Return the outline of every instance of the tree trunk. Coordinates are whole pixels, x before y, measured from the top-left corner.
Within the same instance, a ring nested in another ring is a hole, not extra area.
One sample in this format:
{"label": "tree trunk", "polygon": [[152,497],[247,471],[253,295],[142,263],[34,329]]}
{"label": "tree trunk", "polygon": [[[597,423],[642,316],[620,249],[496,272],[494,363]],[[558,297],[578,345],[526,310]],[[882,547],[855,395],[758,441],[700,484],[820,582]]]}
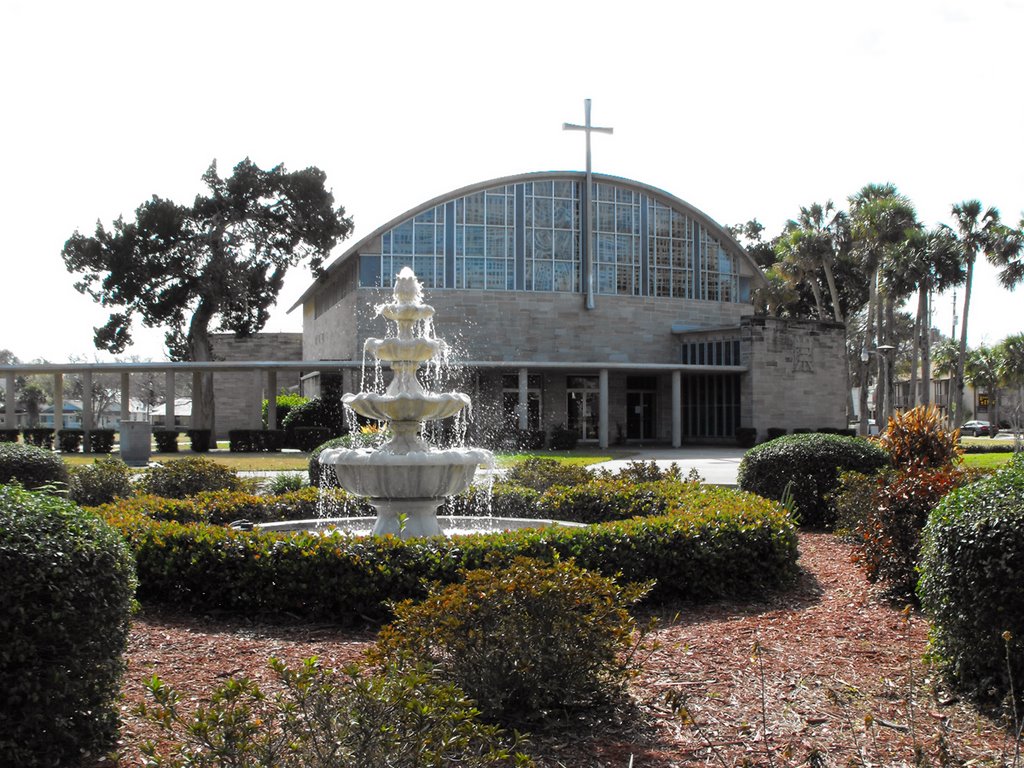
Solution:
{"label": "tree trunk", "polygon": [[833,309],[833,317],[836,322],[841,323],[845,322],[840,306],[839,296],[832,268],[831,257],[825,256],[822,261],[822,264],[825,274]]}
{"label": "tree trunk", "polygon": [[[205,300],[200,302],[191,320],[187,337],[191,359],[196,362],[212,361],[212,347],[208,330],[213,314],[209,304]],[[201,424],[193,420],[192,429],[206,428],[210,429],[210,448],[216,448],[215,421],[215,405],[212,378],[212,374],[204,373],[199,379],[199,392],[192,392],[193,406],[193,416],[201,415]],[[174,397],[171,392],[168,397]],[[199,404],[198,415],[196,408]]]}
{"label": "tree trunk", "polygon": [[[864,335],[863,352],[860,369],[860,388],[859,401],[860,415],[859,434],[865,437],[868,433],[868,417],[867,408],[870,355],[867,354],[869,345],[872,341],[874,312],[876,299],[877,269],[872,272],[871,280],[869,284],[869,294],[866,325]],[[868,359],[864,360],[865,355]]]}
{"label": "tree trunk", "polygon": [[918,306],[914,324],[910,380],[910,397],[915,408],[921,404],[921,394],[918,387],[919,382],[918,367],[920,349],[922,344],[922,335],[921,330],[924,323],[924,306],[925,302],[924,285],[919,286],[918,299]]}
{"label": "tree trunk", "polygon": [[931,330],[929,321],[930,313],[930,284],[925,284],[923,297],[924,309],[923,321],[924,331],[921,341],[921,404],[927,407],[931,405],[931,355],[930,351],[931,345]]}
{"label": "tree trunk", "polygon": [[964,392],[964,374],[967,344],[968,323],[972,286],[973,272],[976,254],[970,253],[967,260],[967,270],[964,291],[964,304],[958,355],[954,383],[954,388],[951,394],[951,406],[955,403],[955,410],[952,422],[953,428],[959,428],[964,422],[963,406]]}

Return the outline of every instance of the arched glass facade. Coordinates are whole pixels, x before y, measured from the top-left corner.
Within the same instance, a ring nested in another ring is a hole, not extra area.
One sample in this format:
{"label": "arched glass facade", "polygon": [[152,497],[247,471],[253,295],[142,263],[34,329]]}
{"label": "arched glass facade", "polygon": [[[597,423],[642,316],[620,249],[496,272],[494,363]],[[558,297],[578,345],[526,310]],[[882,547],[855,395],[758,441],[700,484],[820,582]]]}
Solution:
{"label": "arched glass facade", "polygon": [[[427,288],[579,292],[584,291],[586,238],[581,203],[582,180],[551,178],[497,186],[443,202],[392,227],[380,237],[380,253],[360,252],[359,284],[364,287],[388,286],[401,268],[410,265]],[[663,297],[728,302],[747,301],[745,286],[741,286],[738,254],[727,249],[703,224],[688,213],[643,190],[605,181],[593,182],[590,217],[593,233],[594,288],[597,294]]]}

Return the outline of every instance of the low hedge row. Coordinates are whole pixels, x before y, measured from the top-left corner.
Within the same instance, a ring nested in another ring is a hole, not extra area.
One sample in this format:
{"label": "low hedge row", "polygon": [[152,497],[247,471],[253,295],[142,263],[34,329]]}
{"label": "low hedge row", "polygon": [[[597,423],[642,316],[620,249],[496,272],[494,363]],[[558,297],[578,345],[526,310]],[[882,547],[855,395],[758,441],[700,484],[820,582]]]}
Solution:
{"label": "low hedge row", "polygon": [[1015,450],[1013,442],[999,442],[990,444],[978,443],[970,443],[961,445],[964,454],[980,454],[1003,453],[1011,453]]}
{"label": "low hedge row", "polygon": [[453,583],[462,570],[506,565],[519,555],[547,560],[572,557],[581,566],[631,583],[656,580],[650,599],[658,602],[673,599],[703,600],[744,596],[783,585],[795,577],[797,550],[793,521],[773,503],[749,494],[732,492],[725,506],[719,493],[690,493],[665,515],[606,523],[583,528],[528,529],[489,535],[404,540],[393,537],[322,536],[310,534],[278,535],[254,531],[239,531],[207,524],[156,521],[126,505],[110,505],[99,512],[122,532],[136,556],[140,601],[206,610],[294,616],[338,621],[387,616],[390,602],[424,596],[427,583]]}
{"label": "low hedge row", "polygon": [[156,521],[171,521],[181,523],[205,523],[215,525],[225,525],[241,520],[257,523],[316,518],[325,510],[325,516],[362,516],[375,513],[368,504],[339,490],[326,491],[324,500],[319,498],[318,489],[306,487],[299,491],[273,496],[265,496],[236,491],[208,491],[180,499],[146,494],[118,500],[114,503],[93,508],[95,512],[106,518],[122,515],[126,517],[143,516]]}
{"label": "low hedge row", "polygon": [[234,452],[280,452],[285,446],[287,433],[283,430],[255,429],[237,429],[229,431],[229,451]]}

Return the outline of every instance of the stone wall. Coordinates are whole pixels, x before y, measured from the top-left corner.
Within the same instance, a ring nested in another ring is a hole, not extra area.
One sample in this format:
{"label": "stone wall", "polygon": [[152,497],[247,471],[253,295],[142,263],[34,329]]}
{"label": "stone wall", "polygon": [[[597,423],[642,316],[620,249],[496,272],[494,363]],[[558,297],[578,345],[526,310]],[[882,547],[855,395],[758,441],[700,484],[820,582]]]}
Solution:
{"label": "stone wall", "polygon": [[[270,394],[266,392],[266,371],[218,373],[214,375],[215,417],[215,430],[218,438],[225,439],[229,429],[243,428],[258,429],[262,427],[261,401]],[[302,361],[302,333],[262,333],[245,338],[238,339],[232,334],[213,334],[212,341],[214,359],[228,361]],[[296,370],[279,370],[277,374],[277,391],[299,386],[300,372]]]}
{"label": "stone wall", "polygon": [[845,340],[843,326],[835,323],[762,317],[745,318],[741,328],[741,344],[744,360],[749,369],[742,381],[742,424],[758,429],[758,440],[764,439],[768,427],[784,428],[791,431],[795,428],[846,428],[846,405]]}

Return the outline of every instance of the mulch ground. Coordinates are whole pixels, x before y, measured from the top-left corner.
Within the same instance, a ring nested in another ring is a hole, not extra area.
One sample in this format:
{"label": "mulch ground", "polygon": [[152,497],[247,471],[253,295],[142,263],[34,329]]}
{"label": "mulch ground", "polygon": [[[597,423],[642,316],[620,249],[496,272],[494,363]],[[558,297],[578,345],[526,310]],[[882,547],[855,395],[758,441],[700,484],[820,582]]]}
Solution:
{"label": "mulch ground", "polygon": [[[634,687],[636,714],[625,721],[558,728],[531,739],[531,751],[541,768],[668,768],[673,766],[736,765],[797,766],[1014,765],[1014,743],[1004,715],[983,710],[950,694],[923,660],[927,650],[927,623],[918,613],[902,610],[869,584],[851,560],[850,546],[828,534],[800,533],[801,579],[795,588],[761,602],[678,607],[658,613],[657,644]],[[331,667],[357,660],[374,638],[374,630],[318,625],[282,627],[236,620],[148,613],[137,618],[131,631],[123,707],[120,767],[141,765],[138,744],[159,734],[133,711],[147,697],[143,682],[155,674],[176,688],[189,707],[229,677],[245,675],[273,688],[267,660],[271,655],[294,663],[315,654]]]}

